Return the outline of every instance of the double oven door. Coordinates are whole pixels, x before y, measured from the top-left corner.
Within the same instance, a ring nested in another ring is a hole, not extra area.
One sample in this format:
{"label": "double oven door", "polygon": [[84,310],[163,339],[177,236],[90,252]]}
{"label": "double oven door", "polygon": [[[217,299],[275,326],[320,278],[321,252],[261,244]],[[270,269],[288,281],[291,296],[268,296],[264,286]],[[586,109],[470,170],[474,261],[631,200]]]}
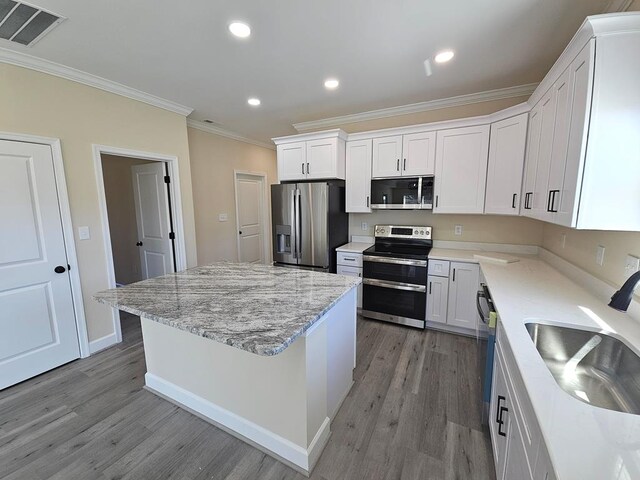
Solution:
{"label": "double oven door", "polygon": [[363,316],[420,328],[425,328],[426,308],[427,260],[422,260],[365,255],[363,257]]}

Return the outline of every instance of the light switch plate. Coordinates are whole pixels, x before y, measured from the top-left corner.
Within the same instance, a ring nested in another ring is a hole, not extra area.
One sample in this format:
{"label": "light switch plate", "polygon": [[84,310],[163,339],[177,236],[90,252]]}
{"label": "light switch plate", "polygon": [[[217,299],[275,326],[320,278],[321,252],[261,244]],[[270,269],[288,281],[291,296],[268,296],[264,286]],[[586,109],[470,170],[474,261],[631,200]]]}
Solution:
{"label": "light switch plate", "polygon": [[361,225],[361,229],[364,231],[368,231],[368,223],[366,222],[362,222]]}
{"label": "light switch plate", "polygon": [[627,255],[625,263],[625,276],[629,276],[636,272],[636,271],[640,270],[640,258],[637,257],[632,255]]}
{"label": "light switch plate", "polygon": [[458,236],[462,235],[463,231],[463,226],[461,225],[455,225],[454,229],[454,233],[457,237]]}
{"label": "light switch plate", "polygon": [[88,226],[82,226],[78,227],[78,236],[80,240],[86,240],[90,239],[90,230]]}
{"label": "light switch plate", "polygon": [[221,222],[225,222],[228,221],[228,214],[226,213],[220,213],[218,216],[218,220]]}
{"label": "light switch plate", "polygon": [[600,245],[597,247],[596,256],[596,263],[600,266],[602,266],[604,262],[605,248],[604,246]]}

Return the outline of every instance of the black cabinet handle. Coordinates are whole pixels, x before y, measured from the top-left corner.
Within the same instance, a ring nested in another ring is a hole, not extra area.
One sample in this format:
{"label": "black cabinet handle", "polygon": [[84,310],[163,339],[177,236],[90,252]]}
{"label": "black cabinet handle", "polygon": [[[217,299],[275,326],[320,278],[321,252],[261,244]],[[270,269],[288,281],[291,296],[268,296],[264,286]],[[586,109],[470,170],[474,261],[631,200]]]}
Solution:
{"label": "black cabinet handle", "polygon": [[512,199],[512,208],[516,209],[516,199],[517,195],[518,194],[514,193]]}
{"label": "black cabinet handle", "polygon": [[530,199],[533,192],[526,192],[525,195],[524,209],[531,209],[530,203]]}
{"label": "black cabinet handle", "polygon": [[136,246],[143,246],[143,242],[139,241],[137,243],[136,241]]}
{"label": "black cabinet handle", "polygon": [[500,395],[498,397],[496,412],[496,423],[500,423],[502,421],[501,418],[501,404],[505,399],[505,397]]}
{"label": "black cabinet handle", "polygon": [[559,211],[557,210],[559,209],[555,208],[556,200],[556,194],[559,194],[560,190],[551,190],[552,195],[551,200],[551,204],[549,212],[556,213]]}
{"label": "black cabinet handle", "polygon": [[369,206],[370,201],[370,197],[368,195],[366,198],[366,206],[369,207],[370,205]]}
{"label": "black cabinet handle", "polygon": [[307,174],[309,174],[309,165],[308,161],[306,165],[307,167]]}
{"label": "black cabinet handle", "polygon": [[506,436],[506,432],[502,432],[502,426],[504,425],[504,421],[502,418],[502,414],[506,412],[508,413],[508,408],[506,407],[501,407],[499,412],[500,416],[500,422],[498,422],[498,434],[501,436]]}
{"label": "black cabinet handle", "polygon": [[548,199],[547,208],[547,212],[551,212],[551,202],[553,189],[548,192]]}
{"label": "black cabinet handle", "polygon": [[54,272],[60,274],[64,273],[66,270],[67,269],[63,266],[59,265],[54,268]]}
{"label": "black cabinet handle", "polygon": [[301,172],[304,176],[305,171],[304,170],[304,163],[302,163],[301,166]]}
{"label": "black cabinet handle", "polygon": [[453,272],[452,281],[456,282],[455,281],[455,276],[456,270],[454,267]]}
{"label": "black cabinet handle", "polygon": [[400,161],[400,159],[397,159],[397,171],[400,171],[399,167]]}
{"label": "black cabinet handle", "polygon": [[431,295],[432,291],[432,282],[429,282],[429,295]]}
{"label": "black cabinet handle", "polygon": [[406,171],[406,158],[404,159],[403,170]]}
{"label": "black cabinet handle", "polygon": [[439,197],[440,196],[436,195],[436,199],[435,206],[438,207],[438,201]]}

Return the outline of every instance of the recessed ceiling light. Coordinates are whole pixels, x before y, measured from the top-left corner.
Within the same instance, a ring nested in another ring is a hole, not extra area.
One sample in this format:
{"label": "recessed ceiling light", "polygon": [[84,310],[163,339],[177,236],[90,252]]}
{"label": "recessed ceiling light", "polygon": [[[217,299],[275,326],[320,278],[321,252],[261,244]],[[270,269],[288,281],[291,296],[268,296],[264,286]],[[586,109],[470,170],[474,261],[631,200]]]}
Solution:
{"label": "recessed ceiling light", "polygon": [[249,105],[254,106],[258,106],[262,103],[261,102],[258,98],[249,98],[247,102],[248,102]]}
{"label": "recessed ceiling light", "polygon": [[454,52],[451,50],[447,50],[440,52],[436,55],[434,59],[436,63],[445,63],[451,60],[454,56]]}
{"label": "recessed ceiling light", "polygon": [[246,24],[241,22],[233,22],[228,27],[230,32],[237,37],[241,38],[245,38],[250,36],[251,31],[250,27]]}
{"label": "recessed ceiling light", "polygon": [[339,82],[338,80],[334,78],[329,78],[331,79],[327,79],[324,83],[324,86],[328,89],[332,90],[337,88],[339,86]]}

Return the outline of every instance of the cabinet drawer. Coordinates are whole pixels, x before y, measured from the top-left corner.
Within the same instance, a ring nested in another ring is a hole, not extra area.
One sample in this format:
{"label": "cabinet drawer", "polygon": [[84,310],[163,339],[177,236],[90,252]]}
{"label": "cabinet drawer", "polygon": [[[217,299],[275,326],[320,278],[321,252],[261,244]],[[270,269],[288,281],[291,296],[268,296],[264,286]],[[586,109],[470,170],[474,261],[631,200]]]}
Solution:
{"label": "cabinet drawer", "polygon": [[362,254],[358,254],[343,252],[337,252],[337,264],[340,265],[356,267],[361,268],[362,266]]}
{"label": "cabinet drawer", "polygon": [[357,277],[361,277],[362,275],[362,268],[347,266],[342,265],[338,265],[337,268],[336,273],[341,275]]}
{"label": "cabinet drawer", "polygon": [[429,259],[428,264],[428,275],[440,276],[447,277],[449,276],[450,262],[443,260],[435,260]]}

